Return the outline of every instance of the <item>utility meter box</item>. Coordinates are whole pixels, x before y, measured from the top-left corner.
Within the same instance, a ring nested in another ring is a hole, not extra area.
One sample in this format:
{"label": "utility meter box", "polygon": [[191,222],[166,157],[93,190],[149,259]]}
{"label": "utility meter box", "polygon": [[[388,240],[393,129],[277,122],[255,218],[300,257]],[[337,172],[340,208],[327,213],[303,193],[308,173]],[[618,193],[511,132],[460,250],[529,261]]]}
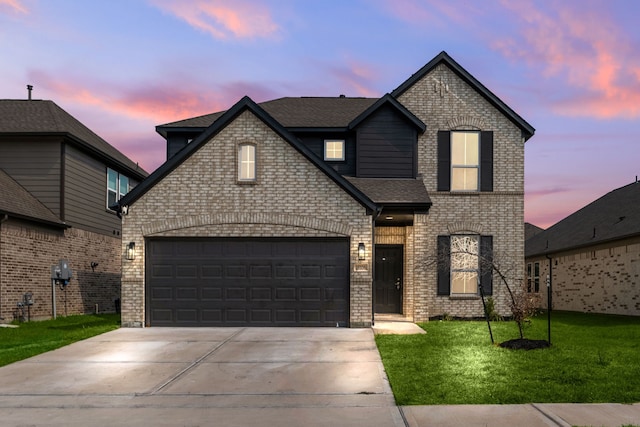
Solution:
{"label": "utility meter box", "polygon": [[58,265],[51,266],[51,279],[64,286],[68,285],[69,281],[72,277],[72,271],[69,266],[68,261],[64,260],[60,260]]}

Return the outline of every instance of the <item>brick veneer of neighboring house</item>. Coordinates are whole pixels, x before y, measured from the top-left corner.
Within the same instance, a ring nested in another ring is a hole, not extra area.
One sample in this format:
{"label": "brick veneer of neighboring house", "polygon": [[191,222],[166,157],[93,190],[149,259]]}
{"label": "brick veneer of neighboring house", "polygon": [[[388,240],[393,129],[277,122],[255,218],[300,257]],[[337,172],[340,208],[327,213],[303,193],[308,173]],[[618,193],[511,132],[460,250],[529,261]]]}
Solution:
{"label": "brick veneer of neighboring house", "polygon": [[560,310],[640,316],[640,184],[636,182],[612,191],[526,241],[526,276],[529,271],[532,291],[538,290],[542,295],[542,307],[548,308],[547,277],[552,276],[552,309]]}
{"label": "brick veneer of neighboring house", "polygon": [[[96,311],[112,312],[116,310],[115,302],[120,296],[120,239],[78,229],[54,230],[23,221],[8,220],[0,227],[2,282],[1,312],[6,321],[12,321],[18,302],[23,300],[24,293],[33,293],[34,304],[30,309],[32,319],[50,318],[52,314],[52,288],[50,276],[51,265],[57,264],[60,258],[68,261],[73,273],[71,282],[64,290],[56,289],[56,310],[58,316],[89,313]],[[95,268],[91,268],[91,261],[98,264]]]}

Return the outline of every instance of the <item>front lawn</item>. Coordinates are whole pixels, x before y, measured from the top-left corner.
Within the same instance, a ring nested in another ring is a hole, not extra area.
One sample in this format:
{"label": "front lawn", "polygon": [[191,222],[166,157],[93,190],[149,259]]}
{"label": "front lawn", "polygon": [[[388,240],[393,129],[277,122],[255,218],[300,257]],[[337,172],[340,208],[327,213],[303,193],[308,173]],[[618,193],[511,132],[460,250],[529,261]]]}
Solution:
{"label": "front lawn", "polygon": [[36,321],[20,323],[18,328],[0,328],[0,366],[2,366],[24,359],[97,335],[119,328],[121,317],[117,314],[102,314],[98,315],[81,315],[65,317],[60,317],[54,320]]}
{"label": "front lawn", "polygon": [[[615,403],[640,402],[640,318],[563,312],[552,312],[551,348],[532,350],[507,350],[491,344],[486,323],[474,321],[433,321],[419,325],[427,331],[427,335],[377,335],[376,341],[398,405],[471,404],[507,404],[567,402],[584,403],[606,402]],[[514,322],[491,322],[496,343],[519,337]],[[525,330],[525,337],[532,339],[547,339],[547,315],[542,314],[532,320],[531,326]]]}

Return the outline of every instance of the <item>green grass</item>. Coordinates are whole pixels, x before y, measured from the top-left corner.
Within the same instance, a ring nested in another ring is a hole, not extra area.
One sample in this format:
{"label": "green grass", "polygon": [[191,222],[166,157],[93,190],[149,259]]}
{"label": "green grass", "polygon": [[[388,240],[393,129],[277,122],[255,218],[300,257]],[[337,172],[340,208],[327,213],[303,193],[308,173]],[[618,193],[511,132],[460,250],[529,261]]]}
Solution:
{"label": "green grass", "polygon": [[[562,403],[594,403],[599,402],[622,403],[640,402],[640,318],[561,312],[552,312],[551,348],[546,349],[528,350],[510,350],[491,345],[486,322],[448,321],[434,321],[419,325],[427,331],[427,335],[377,335],[376,341],[398,405]],[[519,337],[514,322],[491,322],[496,343]],[[543,314],[533,319],[524,336],[531,339],[547,339],[547,316]]]}
{"label": "green grass", "polygon": [[19,328],[0,328],[0,366],[2,366],[40,354],[97,335],[119,328],[120,318],[119,314],[103,314],[99,315],[83,315],[64,317],[60,317],[55,320],[38,321],[19,324]]}

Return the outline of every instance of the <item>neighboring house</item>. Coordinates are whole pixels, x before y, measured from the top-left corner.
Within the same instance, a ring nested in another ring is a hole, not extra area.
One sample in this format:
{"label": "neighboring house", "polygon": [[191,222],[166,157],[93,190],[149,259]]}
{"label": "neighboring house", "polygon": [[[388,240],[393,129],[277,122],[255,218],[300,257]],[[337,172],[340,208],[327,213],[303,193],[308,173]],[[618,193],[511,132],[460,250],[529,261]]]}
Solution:
{"label": "neighboring house", "polygon": [[167,139],[167,162],[120,201],[123,217],[123,251],[132,246],[136,254],[123,261],[122,318],[123,326],[293,325],[370,327],[377,313],[394,313],[416,322],[447,313],[454,316],[476,317],[483,314],[477,281],[496,299],[498,310],[507,311],[505,290],[493,285],[491,271],[481,271],[477,256],[457,257],[450,266],[438,270],[437,263],[453,244],[487,256],[495,250],[505,255],[522,270],[524,255],[524,142],[534,134],[533,128],[443,51],[391,93],[379,98],[283,98],[257,104],[246,96],[226,111],[158,126],[157,131]]}
{"label": "neighboring house", "polygon": [[525,241],[539,233],[545,230],[541,228],[530,223],[526,222],[525,225]]}
{"label": "neighboring house", "polygon": [[58,289],[56,295],[57,315],[115,310],[120,294],[121,263],[121,222],[116,211],[107,208],[147,176],[145,171],[54,103],[46,100],[0,100],[0,316],[6,321],[12,320],[18,303],[24,300],[24,293],[32,293],[35,303],[30,309],[32,318],[43,318],[53,316],[51,267],[66,259],[74,276],[65,291]]}
{"label": "neighboring house", "polygon": [[586,206],[549,228],[526,241],[526,273],[532,292],[541,292],[543,304],[547,308],[547,278],[551,275],[552,295],[552,308],[560,310],[629,315],[640,315],[640,183],[636,182],[612,191]]}

